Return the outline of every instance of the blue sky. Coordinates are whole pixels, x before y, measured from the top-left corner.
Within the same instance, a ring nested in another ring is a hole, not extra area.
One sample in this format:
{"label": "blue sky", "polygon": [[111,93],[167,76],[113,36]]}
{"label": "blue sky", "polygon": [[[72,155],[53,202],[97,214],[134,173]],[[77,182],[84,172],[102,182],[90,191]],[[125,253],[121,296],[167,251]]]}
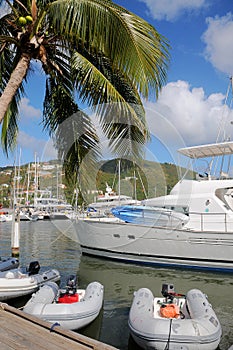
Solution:
{"label": "blue sky", "polygon": [[[171,46],[170,54],[171,59],[167,74],[167,82],[161,92],[157,101],[143,101],[151,134],[152,140],[147,146],[146,158],[162,162],[177,162],[176,151],[179,147],[189,146],[216,141],[220,123],[226,119],[226,123],[233,119],[232,111],[228,111],[224,103],[230,77],[233,73],[233,5],[231,0],[116,0],[115,2],[150,22],[158,31],[168,39]],[[35,153],[40,160],[46,160],[54,157],[54,151],[47,134],[42,131],[41,120],[44,80],[40,70],[36,70],[30,78],[26,88],[27,96],[23,100],[21,105],[18,146],[21,150],[21,163],[33,161]],[[13,154],[7,160],[1,149],[0,154],[0,166],[12,164],[15,158]],[[220,135],[221,140],[227,137],[231,137],[232,132],[230,122],[226,132]],[[0,8],[1,14],[5,10]]]}

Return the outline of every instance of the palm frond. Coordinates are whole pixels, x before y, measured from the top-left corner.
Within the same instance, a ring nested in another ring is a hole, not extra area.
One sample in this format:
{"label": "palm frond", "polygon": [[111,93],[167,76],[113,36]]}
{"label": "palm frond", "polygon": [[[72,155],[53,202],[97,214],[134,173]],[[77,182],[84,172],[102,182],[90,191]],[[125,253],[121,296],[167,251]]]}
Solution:
{"label": "palm frond", "polygon": [[[144,112],[140,98],[137,91],[126,76],[122,75],[120,71],[114,71],[110,63],[103,60],[104,59],[99,60],[95,58],[91,59],[85,57],[79,53],[75,53],[72,61],[75,86],[77,89],[82,102],[92,106],[95,111],[100,117],[100,121],[105,122],[107,117],[115,118],[115,122],[125,122],[129,115],[133,116],[134,122],[146,134],[145,125],[146,125]],[[141,113],[136,113],[136,112],[129,103],[136,103],[141,106]],[[116,110],[114,106],[114,114],[110,115],[112,107],[111,104],[118,102],[118,113],[116,114]]]}
{"label": "palm frond", "polygon": [[10,107],[7,112],[6,116],[3,121],[2,125],[1,142],[3,149],[8,157],[9,151],[13,151],[15,147],[17,142],[18,126],[18,104],[16,96],[12,101]]}
{"label": "palm frond", "polygon": [[60,125],[68,118],[78,111],[78,107],[74,101],[71,92],[66,87],[63,83],[61,79],[57,80],[57,79],[50,76],[46,81],[46,90],[44,102],[43,117],[43,122],[44,128],[48,130],[51,136],[53,134],[59,125]]}
{"label": "palm frond", "polygon": [[62,161],[64,165],[64,169],[67,176],[71,176],[76,178],[79,167],[82,162],[84,157],[89,157],[89,166],[94,165],[95,161],[99,157],[98,140],[95,130],[88,116],[80,110],[74,101],[72,95],[61,83],[50,77],[46,83],[46,95],[44,103],[44,127],[48,129],[55,142],[55,146],[58,151],[59,157]]}
{"label": "palm frond", "polygon": [[91,188],[91,183],[93,180],[93,175],[96,169],[97,160],[100,159],[99,142],[97,135],[96,135],[91,122],[87,115],[81,111],[80,111],[60,127],[59,126],[56,135],[56,139],[62,141],[63,145],[72,144],[68,150],[65,150],[65,156],[63,159],[63,167],[65,171],[66,178],[79,183],[80,188],[79,188],[83,195],[84,195],[87,189]]}
{"label": "palm frond", "polygon": [[[81,100],[91,105],[96,113],[100,115],[100,123],[106,135],[110,140],[110,146],[114,152],[122,156],[123,143],[126,147],[124,154],[140,154],[139,149],[149,138],[145,116],[145,112],[138,93],[127,77],[118,70],[114,70],[113,66],[109,60],[101,54],[93,55],[87,52],[84,48],[82,51],[83,55],[75,53],[72,61],[74,78]],[[127,139],[127,143],[121,142]]]}
{"label": "palm frond", "polygon": [[[105,0],[64,0],[52,2],[48,9],[47,13],[57,33],[68,39],[75,45],[82,43],[89,46],[87,50],[97,48],[106,56],[110,58],[114,66],[124,72],[130,79],[133,85],[137,87],[141,94],[148,98],[150,88],[154,88],[157,94],[166,77],[166,71],[169,58],[168,52],[169,48],[167,40],[158,33],[155,28],[142,19],[132,14],[128,11],[117,5]],[[63,16],[59,16],[62,12]]]}

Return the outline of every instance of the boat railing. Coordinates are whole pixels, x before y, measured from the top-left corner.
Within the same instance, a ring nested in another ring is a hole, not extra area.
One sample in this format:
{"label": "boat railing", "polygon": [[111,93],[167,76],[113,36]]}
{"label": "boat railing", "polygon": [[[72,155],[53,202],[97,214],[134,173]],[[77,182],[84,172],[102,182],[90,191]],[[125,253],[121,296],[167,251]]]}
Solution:
{"label": "boat railing", "polygon": [[209,231],[229,232],[233,232],[233,215],[231,216],[230,217],[228,213],[213,213],[207,212],[203,213],[197,212],[189,212],[190,222],[190,228],[193,224],[195,225],[195,229],[197,229],[204,232]]}

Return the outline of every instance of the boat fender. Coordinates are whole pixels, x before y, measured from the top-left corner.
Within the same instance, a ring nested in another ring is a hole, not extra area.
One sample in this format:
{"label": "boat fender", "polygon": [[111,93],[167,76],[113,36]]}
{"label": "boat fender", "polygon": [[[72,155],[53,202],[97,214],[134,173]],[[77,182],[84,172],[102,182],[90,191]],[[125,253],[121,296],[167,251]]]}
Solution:
{"label": "boat fender", "polygon": [[177,305],[173,303],[168,303],[170,304],[162,304],[160,308],[160,315],[165,318],[178,318],[180,315],[180,311],[178,305]]}

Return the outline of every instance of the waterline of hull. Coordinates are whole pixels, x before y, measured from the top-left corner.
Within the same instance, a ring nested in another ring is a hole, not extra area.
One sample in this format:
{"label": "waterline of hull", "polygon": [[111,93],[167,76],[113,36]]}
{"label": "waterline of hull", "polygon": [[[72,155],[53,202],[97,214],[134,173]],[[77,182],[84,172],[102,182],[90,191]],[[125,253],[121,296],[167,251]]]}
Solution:
{"label": "waterline of hull", "polygon": [[233,273],[233,232],[228,233],[206,232],[196,232],[189,230],[168,229],[159,227],[148,227],[137,225],[122,223],[115,223],[97,222],[85,220],[80,220],[74,224],[76,229],[78,240],[81,246],[83,254],[85,254],[132,263],[148,265],[161,265],[165,267],[175,267],[199,269],[206,269],[216,271],[220,271]]}

